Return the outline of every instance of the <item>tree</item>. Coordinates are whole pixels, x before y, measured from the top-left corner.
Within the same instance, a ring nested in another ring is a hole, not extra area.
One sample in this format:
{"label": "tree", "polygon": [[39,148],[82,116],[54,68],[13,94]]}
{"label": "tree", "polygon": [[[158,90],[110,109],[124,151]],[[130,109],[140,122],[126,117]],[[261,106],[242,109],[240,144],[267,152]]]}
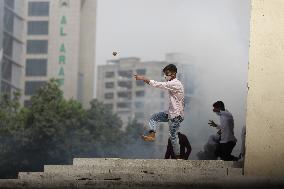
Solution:
{"label": "tree", "polygon": [[117,115],[112,113],[104,104],[95,99],[90,102],[91,108],[87,110],[86,121],[84,124],[86,128],[90,131],[92,138],[90,143],[94,144],[89,146],[93,148],[88,151],[93,153],[84,154],[86,155],[92,156],[107,157],[111,157],[118,156],[123,145],[122,140],[123,136],[123,132],[121,131],[122,123],[121,119]]}
{"label": "tree", "polygon": [[40,170],[44,164],[53,164],[70,163],[72,160],[74,149],[76,144],[70,143],[74,139],[72,137],[77,137],[76,133],[81,129],[81,125],[85,117],[85,112],[80,103],[74,100],[66,100],[63,98],[63,94],[55,80],[51,80],[38,91],[36,95],[31,98],[31,106],[27,112],[27,118],[25,126],[25,138],[27,142],[25,146],[24,155],[25,160],[29,162],[28,167],[32,165],[32,169]]}
{"label": "tree", "polygon": [[72,99],[68,100],[64,99],[63,94],[55,80],[51,80],[41,87],[31,99],[31,107],[20,107],[19,100],[19,94],[15,95],[12,99],[2,95],[0,105],[0,178],[7,178],[15,177],[19,171],[42,171],[44,164],[71,164],[73,157],[95,157],[118,156],[124,145],[122,142],[123,134],[121,130],[122,122],[120,118],[114,114],[101,103],[96,100],[92,100],[90,109],[85,110],[80,103]]}
{"label": "tree", "polygon": [[0,97],[0,154],[0,176],[3,177],[6,175],[10,175],[14,174],[13,170],[20,166],[19,165],[17,160],[18,158],[18,151],[19,147],[18,142],[20,141],[21,133],[24,124],[19,101],[20,93],[16,91],[13,93],[13,97],[8,94],[2,94]]}

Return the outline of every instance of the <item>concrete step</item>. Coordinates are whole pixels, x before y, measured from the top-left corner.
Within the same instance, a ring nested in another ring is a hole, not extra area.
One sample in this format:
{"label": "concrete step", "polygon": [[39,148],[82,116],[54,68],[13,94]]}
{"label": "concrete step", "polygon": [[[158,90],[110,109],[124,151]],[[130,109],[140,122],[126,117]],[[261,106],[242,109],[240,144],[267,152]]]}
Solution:
{"label": "concrete step", "polygon": [[69,188],[76,189],[145,189],[149,188],[158,189],[176,189],[177,187],[180,189],[188,189],[189,186],[195,186],[194,189],[199,189],[208,188],[208,181],[205,185],[201,182],[199,180],[195,182],[186,184],[174,182],[174,183],[155,182],[153,183],[147,181],[137,182],[138,181],[132,182],[115,181],[109,180],[98,181],[96,180],[84,180],[80,181],[74,180],[38,180],[40,181],[35,180],[31,181],[17,180],[0,180],[0,189],[40,189],[71,189]]}
{"label": "concrete step", "polygon": [[24,183],[23,187],[41,185],[48,186],[71,186],[91,188],[101,186],[101,188],[140,188],[135,186],[148,187],[157,186],[161,188],[169,186],[191,186],[196,183],[200,184],[201,183],[206,182],[207,184],[216,182],[218,179],[233,178],[242,178],[242,168],[234,168],[233,162],[227,162],[219,160],[175,160],[153,159],[128,159],[106,158],[76,158],[72,161],[74,165],[44,165],[44,172],[20,172],[18,176],[18,182]]}
{"label": "concrete step", "polygon": [[231,161],[213,160],[185,160],[163,159],[130,159],[110,158],[74,158],[73,161],[73,165],[78,165],[93,166],[98,165],[112,167],[126,167],[130,166],[151,167],[156,168],[163,167],[170,168],[170,167],[177,168],[175,167],[184,168],[197,167],[201,169],[214,168],[218,168],[233,167],[234,165],[235,164]]}
{"label": "concrete step", "polygon": [[226,177],[226,171],[216,173],[215,170],[210,170],[212,171],[202,172],[203,173],[197,172],[193,173],[189,175],[167,174],[142,173],[134,173],[98,173],[94,174],[86,172],[74,173],[56,173],[34,172],[23,172],[19,173],[18,178],[24,181],[34,181],[47,180],[54,181],[58,180],[62,181],[66,180],[89,181],[103,181],[107,180],[111,181],[134,182],[145,182],[145,181],[154,183],[159,182],[170,182],[168,183],[174,182],[183,183],[189,180],[193,181],[194,180],[198,180],[202,178],[206,179],[208,178],[212,179],[215,178]]}
{"label": "concrete step", "polygon": [[243,168],[227,168],[227,175],[230,176],[240,176],[244,175],[244,171]]}
{"label": "concrete step", "polygon": [[215,168],[211,168],[203,167],[202,169],[198,167],[190,167],[192,166],[184,167],[150,167],[144,166],[139,165],[116,166],[92,165],[94,166],[88,165],[44,165],[44,173],[59,173],[63,174],[84,173],[96,174],[101,173],[134,173],[138,174],[138,173],[161,174],[168,174],[185,175],[189,175],[193,176],[196,174],[217,174],[221,173],[221,176],[226,173],[228,175],[242,175],[242,169],[238,168],[227,167]]}
{"label": "concrete step", "polygon": [[261,177],[239,176],[234,177],[209,177],[189,178],[183,182],[177,181],[172,182],[156,181],[151,182],[147,181],[136,181],[130,182],[118,180],[59,180],[61,179],[53,180],[46,179],[32,180],[10,179],[0,180],[0,189],[15,189],[13,188],[22,189],[71,189],[69,188],[78,189],[145,189],[149,188],[158,189],[177,189],[175,188],[183,189],[187,189],[191,188],[198,189],[220,188],[241,189],[249,189],[253,188],[262,189],[284,189],[284,178],[270,177]]}

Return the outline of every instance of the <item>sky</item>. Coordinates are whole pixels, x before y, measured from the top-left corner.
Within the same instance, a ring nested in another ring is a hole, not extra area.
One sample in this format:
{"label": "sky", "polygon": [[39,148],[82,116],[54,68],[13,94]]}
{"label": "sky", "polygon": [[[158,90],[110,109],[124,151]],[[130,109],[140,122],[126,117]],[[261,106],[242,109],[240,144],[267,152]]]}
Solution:
{"label": "sky", "polygon": [[[194,142],[194,149],[200,149],[207,139],[209,135],[217,132],[212,128],[208,128],[208,120],[212,119],[218,122],[218,118],[212,113],[212,103],[220,99],[224,102],[226,107],[233,115],[235,119],[235,132],[236,136],[240,141],[240,136],[241,130],[245,123],[248,67],[249,38],[250,4],[250,0],[138,0],[98,0],[97,27],[96,58],[96,65],[106,64],[106,60],[118,58],[131,57],[139,57],[143,61],[149,61],[153,60],[157,61],[166,59],[164,54],[174,52],[183,53],[187,55],[191,61],[190,64],[195,66],[196,83],[198,87],[195,91],[195,101],[191,105],[191,112],[187,115],[183,125],[182,131],[188,135]],[[112,51],[117,51],[118,55],[113,58]],[[235,153],[239,149],[241,140],[237,145]]]}

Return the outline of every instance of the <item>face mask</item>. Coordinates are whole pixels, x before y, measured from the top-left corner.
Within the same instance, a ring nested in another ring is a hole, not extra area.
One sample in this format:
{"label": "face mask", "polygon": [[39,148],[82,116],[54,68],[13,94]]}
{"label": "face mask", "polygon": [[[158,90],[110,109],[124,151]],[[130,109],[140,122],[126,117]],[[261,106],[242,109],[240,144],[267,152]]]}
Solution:
{"label": "face mask", "polygon": [[166,81],[170,81],[170,80],[172,76],[168,76],[164,75],[164,79],[165,77]]}
{"label": "face mask", "polygon": [[219,112],[215,112],[217,116],[220,116],[222,114]]}

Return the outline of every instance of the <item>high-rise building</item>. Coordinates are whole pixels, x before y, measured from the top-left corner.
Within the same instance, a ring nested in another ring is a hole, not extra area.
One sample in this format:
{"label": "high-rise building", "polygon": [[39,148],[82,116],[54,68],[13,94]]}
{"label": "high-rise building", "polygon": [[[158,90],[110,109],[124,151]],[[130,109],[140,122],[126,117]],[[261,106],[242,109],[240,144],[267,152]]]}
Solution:
{"label": "high-rise building", "polygon": [[5,93],[10,94],[14,91],[17,91],[21,89],[21,77],[23,73],[23,54],[24,46],[23,35],[22,31],[24,26],[24,1],[20,0],[1,0],[0,3],[0,87],[0,93]]}
{"label": "high-rise building", "polygon": [[[190,82],[186,80],[190,77],[185,72],[187,73],[189,64],[182,64],[172,59],[167,60],[169,55],[167,55],[165,61],[157,61],[141,62],[139,58],[131,57],[108,61],[106,65],[102,65],[98,66],[97,91],[97,99],[102,102],[122,119],[123,123],[123,129],[125,129],[129,120],[135,119],[139,122],[147,126],[151,115],[168,109],[168,93],[164,90],[155,89],[141,81],[136,81],[133,74],[144,75],[148,78],[158,81],[164,81],[162,69],[170,63],[174,63],[177,66],[178,70],[177,78],[181,80],[185,87],[186,107],[187,109],[189,101],[187,100],[192,90],[188,89]],[[155,157],[161,157],[162,153],[165,151],[169,135],[167,124],[158,128],[157,140],[155,143],[156,152]]]}
{"label": "high-rise building", "polygon": [[56,79],[64,93],[64,97],[68,99],[72,98],[81,102],[86,108],[89,102],[94,96],[94,80],[95,58],[96,13],[96,0],[25,0],[26,14],[26,24],[24,30],[26,47],[24,55],[24,69],[23,86],[24,92],[23,101],[25,105],[30,105],[30,96],[35,94],[38,89],[46,82],[52,78]]}

